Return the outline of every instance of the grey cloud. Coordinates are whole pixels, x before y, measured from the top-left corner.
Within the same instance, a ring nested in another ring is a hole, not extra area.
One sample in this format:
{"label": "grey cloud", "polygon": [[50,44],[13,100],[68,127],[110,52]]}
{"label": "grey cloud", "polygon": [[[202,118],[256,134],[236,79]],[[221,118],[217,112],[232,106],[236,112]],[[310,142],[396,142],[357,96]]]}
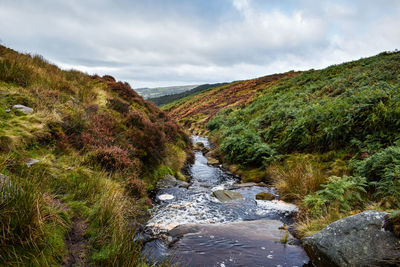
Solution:
{"label": "grey cloud", "polygon": [[86,0],[56,1],[44,0],[32,1],[22,0],[10,1],[0,0],[0,37],[6,45],[24,52],[38,53],[65,68],[75,68],[91,73],[110,74],[121,80],[128,80],[136,87],[155,85],[170,85],[239,80],[294,69],[322,68],[328,65],[375,54],[385,50],[395,49],[400,40],[400,35],[397,18],[400,14],[400,3],[394,0],[372,1],[310,1],[288,1],[283,4],[277,1],[245,0],[193,1],[161,0],[136,1],[120,0]]}

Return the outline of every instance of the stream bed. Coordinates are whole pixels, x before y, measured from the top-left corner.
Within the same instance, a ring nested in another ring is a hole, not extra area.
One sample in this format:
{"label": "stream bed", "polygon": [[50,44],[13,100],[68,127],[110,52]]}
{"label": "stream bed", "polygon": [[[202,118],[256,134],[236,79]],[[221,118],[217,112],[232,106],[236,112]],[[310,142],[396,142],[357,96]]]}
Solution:
{"label": "stream bed", "polygon": [[[178,263],[182,266],[218,266],[222,267],[235,266],[303,266],[309,262],[307,255],[295,239],[281,226],[291,223],[293,214],[296,210],[295,206],[279,200],[278,192],[272,187],[253,186],[240,188],[234,185],[240,182],[238,178],[216,166],[207,165],[207,160],[201,152],[197,151],[195,155],[195,163],[188,168],[191,179],[189,188],[179,187],[161,189],[157,192],[155,205],[151,212],[152,216],[146,227],[146,231],[153,237],[152,241],[146,243],[145,250],[154,261],[160,261],[169,256],[173,263]],[[240,193],[244,198],[235,201],[223,202],[212,196],[212,192],[217,190],[231,190]],[[256,193],[267,192],[275,195],[276,201],[255,200]],[[210,147],[208,139],[203,137],[192,136],[192,143],[202,142],[206,147]],[[288,240],[285,245],[281,240]]]}

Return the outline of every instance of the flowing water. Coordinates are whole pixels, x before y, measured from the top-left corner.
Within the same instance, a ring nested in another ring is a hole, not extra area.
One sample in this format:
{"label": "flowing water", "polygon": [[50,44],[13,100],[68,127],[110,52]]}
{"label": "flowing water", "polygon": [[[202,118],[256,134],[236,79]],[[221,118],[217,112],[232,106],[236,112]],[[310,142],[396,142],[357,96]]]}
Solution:
{"label": "flowing water", "polygon": [[[262,192],[268,192],[273,194],[278,198],[276,188],[255,186],[235,189],[234,185],[240,181],[236,177],[218,167],[207,165],[207,160],[201,152],[195,152],[195,164],[190,166],[191,182],[189,188],[177,188],[161,189],[157,193],[155,206],[152,211],[152,216],[147,225],[147,229],[156,239],[145,244],[147,252],[151,251],[152,259],[160,260],[167,256],[173,255],[173,262],[179,263],[186,266],[302,266],[309,261],[307,256],[301,247],[293,244],[283,244],[279,241],[288,231],[277,229],[284,223],[291,223],[291,215],[295,208],[291,205],[278,201],[271,201],[255,200],[255,194]],[[223,189],[232,190],[242,194],[243,200],[222,203],[211,195],[213,191]],[[168,235],[170,230],[180,229],[184,225],[190,229],[174,239]],[[201,142],[207,147],[211,146],[206,138],[192,136],[193,143]]]}

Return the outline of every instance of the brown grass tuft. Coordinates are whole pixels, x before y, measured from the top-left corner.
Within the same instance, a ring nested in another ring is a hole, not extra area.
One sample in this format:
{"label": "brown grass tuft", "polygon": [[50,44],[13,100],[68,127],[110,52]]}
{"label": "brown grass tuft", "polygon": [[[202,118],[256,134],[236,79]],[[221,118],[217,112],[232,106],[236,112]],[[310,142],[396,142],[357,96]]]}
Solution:
{"label": "brown grass tuft", "polygon": [[312,165],[308,159],[298,159],[293,162],[288,161],[285,165],[275,164],[269,167],[267,171],[273,182],[273,184],[279,191],[282,199],[290,201],[300,201],[307,195],[320,189],[322,184],[329,178],[318,168]]}

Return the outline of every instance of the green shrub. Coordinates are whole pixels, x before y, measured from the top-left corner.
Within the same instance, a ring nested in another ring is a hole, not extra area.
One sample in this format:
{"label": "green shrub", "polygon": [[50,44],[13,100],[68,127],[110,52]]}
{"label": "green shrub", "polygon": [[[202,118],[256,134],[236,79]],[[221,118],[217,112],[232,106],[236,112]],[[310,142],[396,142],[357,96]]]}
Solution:
{"label": "green shrub", "polygon": [[226,113],[222,109],[214,119],[210,120],[207,126],[215,134],[222,136],[219,142],[224,143],[226,136],[242,135],[241,130],[237,131],[238,127],[252,131],[262,138],[262,141],[281,154],[296,152],[306,153],[313,152],[324,152],[343,149],[353,153],[364,152],[372,154],[388,146],[395,144],[400,141],[400,85],[398,81],[400,65],[399,54],[382,55],[330,67],[317,71],[312,70],[295,77],[281,80],[267,90],[261,91],[254,100],[248,105]]}
{"label": "green shrub", "polygon": [[370,184],[376,188],[375,197],[388,200],[399,207],[400,203],[400,147],[392,146],[361,161],[354,163],[355,170],[355,174],[365,177]]}
{"label": "green shrub", "polygon": [[321,186],[324,188],[312,194],[307,195],[304,200],[305,205],[310,209],[311,213],[318,214],[325,211],[326,212],[332,207],[337,207],[343,212],[347,212],[357,206],[362,206],[362,194],[366,193],[366,189],[367,184],[365,178],[361,177],[347,176],[340,177],[332,176],[327,184]]}
{"label": "green shrub", "polygon": [[227,160],[235,163],[253,165],[260,166],[265,164],[274,158],[276,152],[272,149],[266,144],[262,142],[260,137],[254,132],[250,130],[244,129],[239,129],[239,133],[237,135],[233,134],[223,138],[220,148],[224,154]]}
{"label": "green shrub", "polygon": [[212,131],[220,129],[220,128],[223,123],[223,118],[220,116],[216,116],[207,123],[206,126],[208,130]]}

